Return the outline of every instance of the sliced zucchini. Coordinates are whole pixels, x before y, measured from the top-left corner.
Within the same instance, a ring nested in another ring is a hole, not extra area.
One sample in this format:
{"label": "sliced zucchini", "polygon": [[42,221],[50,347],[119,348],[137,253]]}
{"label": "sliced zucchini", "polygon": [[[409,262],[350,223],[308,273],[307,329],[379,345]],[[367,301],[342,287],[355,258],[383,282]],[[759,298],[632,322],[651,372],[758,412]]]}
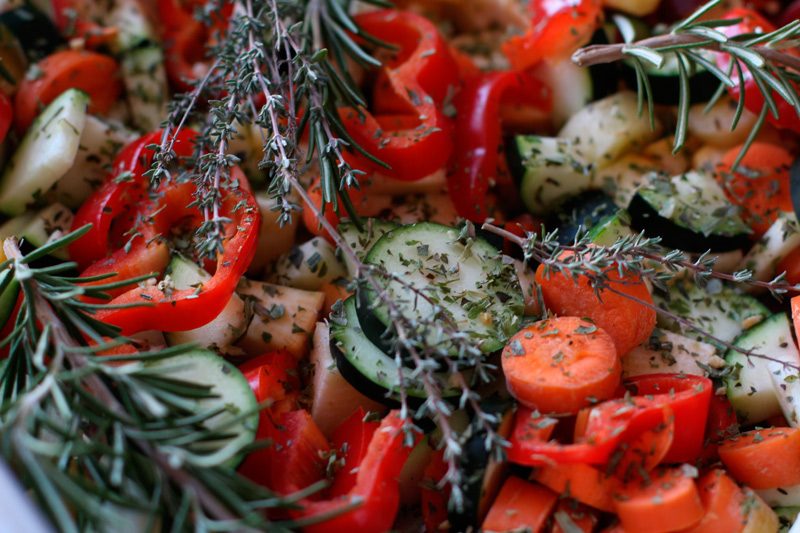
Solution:
{"label": "sliced zucchini", "polygon": [[247,305],[251,317],[245,333],[237,344],[249,354],[255,355],[274,350],[284,349],[299,359],[308,353],[311,337],[325,299],[324,293],[308,291],[242,279],[237,291]]}
{"label": "sliced zucchini", "polygon": [[723,190],[714,178],[701,172],[691,171],[671,178],[656,177],[643,187],[639,188],[628,207],[633,228],[638,231],[643,230],[649,235],[661,237],[664,246],[700,253],[707,251],[728,251],[748,246],[750,229],[738,214],[738,210],[727,198]]}
{"label": "sliced zucchini", "polygon": [[630,228],[630,218],[626,210],[618,210],[614,213],[606,216],[593,225],[589,231],[587,236],[590,241],[601,246],[611,246],[618,240],[623,237],[634,234]]}
{"label": "sliced zucchini", "polygon": [[[35,214],[25,226],[20,230],[19,237],[25,240],[34,247],[41,247],[53,240],[58,239],[70,231],[74,217],[71,211],[63,205],[56,203],[44,208]],[[59,259],[68,260],[68,253],[66,248],[61,248],[53,251],[51,255]]]}
{"label": "sliced zucchini", "polygon": [[566,201],[555,215],[550,217],[546,225],[550,229],[558,229],[557,240],[564,245],[574,242],[577,236],[585,233],[603,220],[616,215],[618,208],[610,197],[601,191],[597,190],[591,190],[579,194]]}
{"label": "sliced zucchini", "polygon": [[[468,236],[458,229],[426,222],[396,228],[387,233],[375,243],[365,258],[365,262],[380,268],[404,282],[386,281],[386,296],[392,299],[403,314],[413,320],[433,316],[435,303],[443,314],[442,319],[451,320],[457,330],[467,332],[477,347],[485,353],[501,349],[508,338],[518,330],[524,306],[520,286],[512,263],[503,260],[503,256],[483,239]],[[431,345],[452,346],[452,341],[441,328],[436,331],[428,331]],[[375,318],[386,327],[391,326],[388,308],[380,304],[370,307]],[[368,289],[366,298],[368,302],[377,302],[374,293]],[[425,294],[427,299],[420,298],[410,287]]]}
{"label": "sliced zucchini", "polygon": [[568,58],[556,61],[547,61],[542,63],[542,78],[547,80],[553,96],[553,108],[551,112],[551,118],[556,128],[561,128],[568,119],[586,106],[595,98],[594,81],[590,70],[576,65]]}
{"label": "sliced zucchini", "polygon": [[795,508],[800,507],[800,485],[785,487],[780,487],[772,489],[763,489],[755,491],[770,507]]}
{"label": "sliced zucchini", "polygon": [[366,412],[381,412],[385,409],[382,404],[370,399],[356,389],[342,376],[338,369],[331,351],[330,333],[328,324],[320,322],[315,326],[310,362],[312,366],[312,392],[311,415],[317,425],[324,434],[329,437],[334,430],[360,407]]}
{"label": "sliced zucchini", "polygon": [[507,148],[508,168],[519,182],[521,199],[530,212],[536,215],[546,215],[556,210],[560,204],[568,198],[591,188],[593,181],[593,171],[582,148],[571,139],[532,136],[515,136]]}
{"label": "sliced zucchini", "polygon": [[[219,315],[207,324],[193,330],[170,332],[164,334],[169,345],[192,344],[224,354],[228,354],[236,352],[232,347],[236,340],[242,336],[247,325],[244,302],[235,292]],[[168,272],[171,282],[175,289],[182,290],[194,288],[201,290],[204,283],[212,277],[208,273],[192,261],[180,255],[175,255],[168,266]]]}
{"label": "sliced zucchini", "polygon": [[91,115],[87,115],[74,162],[67,172],[56,182],[46,195],[47,201],[56,201],[76,210],[104,180],[110,169],[115,156],[122,146],[134,139],[135,133],[118,123],[107,121]]}
{"label": "sliced zucchini", "polygon": [[191,446],[193,452],[200,455],[203,466],[228,464],[233,465],[240,459],[243,448],[254,442],[259,419],[258,404],[247,380],[235,366],[212,352],[204,350],[196,350],[191,352],[145,364],[146,369],[160,376],[210,387],[210,397],[194,400],[194,407],[186,414],[210,413],[221,409],[221,412],[205,420],[203,424],[210,429],[215,429],[231,436],[223,441],[201,441]]}
{"label": "sliced zucchini", "polygon": [[[391,406],[397,405],[399,395],[400,373],[402,370],[405,392],[413,403],[421,403],[428,396],[418,377],[414,376],[410,368],[399,367],[394,357],[389,356],[367,338],[360,324],[356,300],[353,296],[345,301],[340,314],[331,315],[330,334],[331,348],[340,374],[358,391],[374,401]],[[459,389],[447,387],[447,375],[439,377],[443,388],[443,397],[457,397],[460,393]]]}
{"label": "sliced zucchini", "polygon": [[601,168],[611,163],[626,153],[638,147],[643,147],[657,139],[661,130],[660,124],[656,123],[656,128],[652,129],[647,114],[639,114],[636,94],[629,92],[621,92],[590,104],[572,116],[559,133],[558,137],[569,141],[574,144],[574,149],[580,151],[588,162],[593,164],[595,168]]}
{"label": "sliced zucchini", "polygon": [[34,202],[71,168],[75,160],[86,120],[89,97],[79,90],[69,89],[56,98],[37,118],[31,126],[0,177],[0,212],[10,215],[18,215],[25,211],[26,206]]}
{"label": "sliced zucchini", "polygon": [[635,348],[622,358],[623,376],[630,377],[655,373],[676,373],[706,376],[708,367],[713,367],[717,361],[725,363],[716,356],[717,350],[715,346],[666,330],[655,329],[647,343]]}
{"label": "sliced zucchini", "polygon": [[287,223],[281,223],[281,213],[276,200],[267,193],[261,192],[256,193],[256,198],[262,218],[262,222],[256,246],[256,254],[247,272],[257,275],[261,273],[267,265],[291,249],[294,244],[298,225],[299,213],[295,213]]}
{"label": "sliced zucchini", "polygon": [[619,207],[626,208],[639,188],[647,185],[660,170],[658,163],[652,158],[637,153],[625,155],[617,161],[597,171],[594,180],[594,184],[612,198]]}
{"label": "sliced zucchini", "polygon": [[[800,228],[794,213],[781,212],[775,222],[747,253],[738,268],[752,271],[754,280],[769,281],[777,274],[776,267],[789,253],[800,245]],[[764,290],[751,285],[746,288],[750,292],[759,292]]]}
{"label": "sliced zucchini", "polygon": [[[726,355],[727,366],[732,368],[732,373],[725,377],[728,398],[743,421],[747,423],[757,423],[779,414],[783,413],[791,424],[797,424],[793,398],[788,398],[784,386],[790,383],[788,369],[781,364],[754,357],[748,357],[739,351],[731,349]],[[800,355],[793,341],[790,323],[786,313],[777,313],[753,327],[736,339],[734,345],[741,350],[750,350],[754,353],[766,355],[781,362],[797,366],[800,362]]]}
{"label": "sliced zucchini", "polygon": [[273,268],[269,281],[275,284],[312,291],[320,290],[323,286],[337,279],[348,276],[345,265],[338,259],[336,251],[332,245],[323,237],[314,237],[308,241],[292,248],[289,252],[278,258]]}
{"label": "sliced zucchini", "polygon": [[[691,279],[685,279],[672,284],[667,295],[657,291],[653,293],[654,302],[661,308],[670,313],[686,319],[691,323],[725,343],[732,342],[745,331],[757,324],[770,315],[769,311],[761,302],[749,295],[740,293],[736,289],[723,285],[717,281],[712,281],[704,288],[699,286]],[[724,345],[705,337],[697,331],[687,327],[665,315],[660,313],[658,319],[658,326],[680,333],[684,336],[715,345],[721,351],[726,349]]]}
{"label": "sliced zucchini", "polygon": [[169,91],[162,47],[158,45],[151,45],[126,52],[120,63],[122,78],[125,86],[127,103],[132,121],[139,130],[148,131],[158,129],[167,116],[167,105],[169,101]]}
{"label": "sliced zucchini", "polygon": [[[361,231],[356,224],[348,220],[341,221],[338,228],[339,233],[348,245],[355,250],[360,259],[363,260],[376,241],[389,231],[398,227],[396,223],[375,218],[369,218],[362,221],[363,227]],[[342,253],[342,259],[343,259],[350,277],[356,276],[356,264],[349,255]]]}

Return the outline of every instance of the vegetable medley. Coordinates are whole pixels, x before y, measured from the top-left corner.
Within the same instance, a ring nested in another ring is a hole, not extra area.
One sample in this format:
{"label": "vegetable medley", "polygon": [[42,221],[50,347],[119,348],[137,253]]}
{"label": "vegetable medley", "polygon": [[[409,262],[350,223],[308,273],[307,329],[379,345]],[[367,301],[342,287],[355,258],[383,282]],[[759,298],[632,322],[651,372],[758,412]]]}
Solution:
{"label": "vegetable medley", "polygon": [[800,2],[652,0],[402,0],[394,7],[342,0],[267,2],[231,0],[34,0],[0,5],[0,210],[2,217],[0,428],[4,456],[41,510],[59,530],[105,529],[115,515],[127,530],[284,528],[311,531],[761,532],[800,531],[800,304],[800,143]]}

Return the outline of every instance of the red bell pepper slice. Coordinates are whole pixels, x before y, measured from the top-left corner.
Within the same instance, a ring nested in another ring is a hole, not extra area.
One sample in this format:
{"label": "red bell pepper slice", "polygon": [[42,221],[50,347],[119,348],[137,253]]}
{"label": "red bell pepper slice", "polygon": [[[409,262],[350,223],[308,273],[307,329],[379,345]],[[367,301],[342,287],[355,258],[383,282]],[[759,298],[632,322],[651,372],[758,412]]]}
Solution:
{"label": "red bell pepper slice", "polygon": [[397,478],[413,448],[404,444],[404,437],[402,429],[404,422],[397,411],[393,411],[383,420],[370,441],[367,453],[358,468],[355,485],[347,495],[322,501],[307,501],[302,503],[303,508],[292,513],[297,518],[321,517],[354,505],[355,507],[323,522],[304,528],[307,533],[324,533],[334,531],[368,533],[379,533],[390,530],[395,520],[400,502],[399,490]]}
{"label": "red bell pepper slice", "polygon": [[[229,300],[236,286],[253,259],[261,220],[260,212],[243,172],[237,167],[231,167],[231,178],[242,185],[238,190],[229,190],[222,200],[221,215],[229,219],[223,243],[224,251],[218,256],[214,275],[200,289],[166,290],[156,285],[136,286],[110,301],[111,306],[135,306],[131,307],[101,309],[95,314],[97,319],[119,327],[124,335],[155,329],[163,331],[183,331],[197,328],[209,322],[220,313]],[[158,250],[165,247],[159,236],[169,234],[177,224],[191,217],[198,223],[204,219],[197,207],[187,208],[194,200],[195,187],[193,183],[166,182],[162,188],[163,193],[153,203],[140,207],[136,218],[148,221],[140,225],[141,237],[135,239],[129,251],[124,247],[116,251],[108,258],[93,264],[81,274],[86,277],[111,272],[142,275],[166,267],[169,257]]]}
{"label": "red bell pepper slice", "polygon": [[640,397],[606,401],[593,408],[587,417],[585,433],[572,444],[562,444],[558,442],[535,439],[514,441],[508,452],[508,461],[527,466],[557,463],[580,463],[597,465],[606,464],[620,443],[631,441],[644,432],[668,421],[671,414],[669,410],[656,405],[650,400]]}
{"label": "red bell pepper slice", "polygon": [[515,70],[524,70],[544,59],[561,59],[572,53],[579,47],[587,43],[602,20],[603,13],[601,0],[532,0],[527,4],[531,17],[530,26],[524,34],[512,37],[502,45],[502,50]]}
{"label": "red bell pepper slice", "polygon": [[336,428],[331,436],[331,448],[344,459],[344,463],[337,472],[334,478],[328,494],[331,499],[346,495],[355,487],[357,480],[358,467],[363,461],[369,451],[369,446],[375,431],[380,427],[380,422],[376,420],[365,420],[367,413],[360,406],[353,414]]}
{"label": "red bell pepper slice", "polygon": [[672,444],[664,457],[664,462],[671,463],[693,462],[699,457],[703,449],[703,444],[713,387],[711,380],[702,376],[671,374],[652,374],[633,377],[627,382],[627,386],[638,396],[645,396],[659,406],[669,406],[674,416],[675,430]]}
{"label": "red bell pepper slice", "polygon": [[502,140],[502,131],[499,117],[501,102],[504,98],[510,97],[519,102],[521,94],[527,95],[525,101],[549,111],[552,107],[552,96],[542,81],[526,73],[508,72],[493,72],[467,79],[455,100],[457,115],[455,130],[456,152],[448,177],[448,190],[459,215],[476,223],[483,223],[489,214],[487,195],[490,185],[499,178],[498,167],[500,160],[499,152]]}
{"label": "red bell pepper slice", "polygon": [[435,25],[424,17],[410,12],[391,10],[380,10],[356,16],[355,21],[363,30],[399,47],[401,51],[383,68],[384,84],[378,84],[375,115],[366,110],[342,109],[340,115],[347,131],[360,146],[392,168],[383,171],[392,178],[408,181],[420,179],[445,166],[454,148],[450,139],[451,121],[442,113],[442,106],[447,93],[458,85],[458,68],[446,44]]}
{"label": "red bell pepper slice", "polygon": [[[742,34],[761,33],[768,33],[776,30],[775,26],[756,11],[745,8],[735,8],[727,11],[723,19],[743,19],[738,24],[717,28],[721,32],[730,37]],[[738,100],[743,89],[745,108],[756,114],[760,113],[765,103],[764,97],[749,69],[743,65],[744,88],[740,87],[738,71],[734,68],[730,76],[735,85],[727,90],[732,98]],[[779,128],[800,132],[800,118],[792,104],[786,101],[772,89],[772,96],[777,108],[778,114],[778,119],[771,112],[767,112],[767,121]],[[725,53],[717,53],[716,58],[717,65],[725,72],[729,70],[731,60],[729,55]],[[789,81],[796,91],[800,90],[800,86],[794,81]],[[794,49],[787,49],[788,54]]]}
{"label": "red bell pepper slice", "polygon": [[270,407],[262,411],[262,415],[269,416],[279,416],[286,412],[295,410],[299,408],[298,403],[301,387],[298,370],[298,362],[296,358],[284,350],[278,350],[252,358],[239,367],[254,393],[259,404],[268,403]]}
{"label": "red bell pepper slice", "polygon": [[214,31],[224,32],[232,13],[233,3],[225,3],[223,9],[215,16],[211,27],[206,26],[194,16],[194,10],[202,5],[203,1],[186,2],[179,0],[158,0],[159,17],[162,24],[162,36],[165,48],[165,64],[170,83],[181,92],[191,90],[191,82],[201,79],[208,71],[212,62],[205,54],[209,41],[213,41]]}
{"label": "red bell pepper slice", "polygon": [[0,92],[0,143],[4,142],[10,128],[13,118],[13,106],[10,99],[4,94]]}
{"label": "red bell pepper slice", "polygon": [[[70,258],[78,263],[79,267],[84,268],[99,260],[107,257],[129,238],[124,234],[133,224],[132,214],[145,198],[148,180],[143,175],[151,166],[154,152],[148,148],[152,144],[160,144],[163,133],[159,130],[145,135],[125,146],[116,157],[109,177],[105,184],[83,203],[74,218],[73,230],[91,224],[91,229],[82,237],[72,243],[69,247]],[[177,157],[187,157],[193,154],[195,131],[183,129],[176,135],[173,149]],[[116,220],[118,239],[123,242],[115,242],[112,233],[112,225]],[[130,215],[128,220],[120,223],[119,218],[126,213]]]}
{"label": "red bell pepper slice", "polygon": [[441,531],[448,518],[448,502],[450,494],[450,484],[441,489],[439,485],[447,472],[448,466],[444,459],[444,450],[437,450],[431,456],[430,461],[424,470],[421,486],[421,510],[426,532]]}

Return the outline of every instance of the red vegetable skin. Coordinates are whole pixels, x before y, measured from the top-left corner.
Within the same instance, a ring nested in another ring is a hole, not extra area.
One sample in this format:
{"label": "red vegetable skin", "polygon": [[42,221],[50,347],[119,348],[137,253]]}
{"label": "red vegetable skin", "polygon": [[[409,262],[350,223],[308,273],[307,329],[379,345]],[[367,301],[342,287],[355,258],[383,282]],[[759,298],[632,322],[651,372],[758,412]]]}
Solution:
{"label": "red vegetable skin", "polygon": [[287,351],[280,350],[254,357],[239,367],[254,393],[259,404],[268,403],[268,408],[261,411],[262,416],[279,416],[286,412],[299,409],[298,403],[301,387],[299,376],[297,359]]}
{"label": "red vegetable skin", "polygon": [[380,533],[390,530],[399,509],[399,490],[397,478],[412,449],[404,444],[404,437],[402,431],[403,421],[395,410],[385,417],[370,441],[368,452],[359,466],[355,485],[347,496],[328,500],[303,502],[304,508],[293,513],[295,517],[313,517],[337,511],[356,502],[361,502],[358,506],[321,523],[303,529],[308,533],[328,533],[334,531],[368,533]]}
{"label": "red vegetable skin", "polygon": [[664,457],[665,463],[693,463],[702,453],[705,432],[711,398],[713,391],[713,383],[709,379],[699,376],[668,374],[651,374],[632,378],[628,381],[629,387],[635,395],[651,397],[654,404],[668,406],[673,414],[675,431],[671,446]]}
{"label": "red vegetable skin", "polygon": [[[458,69],[445,42],[432,22],[415,13],[393,10],[380,10],[356,16],[356,22],[365,31],[400,47],[398,54],[388,62],[383,71],[390,85],[383,91],[394,93],[391,97],[384,97],[375,114],[363,110],[345,109],[340,114],[348,133],[365,149],[390,167],[382,171],[394,179],[410,181],[422,178],[445,166],[452,152],[451,123],[441,110],[444,98],[458,84]],[[381,106],[392,112],[381,115]]]}
{"label": "red vegetable skin", "polygon": [[489,532],[503,532],[519,530],[527,530],[535,533],[543,530],[550,515],[558,499],[558,495],[548,489],[511,475],[505,482],[489,511],[482,525],[482,531]]}
{"label": "red vegetable skin", "polygon": [[530,26],[523,35],[513,36],[502,45],[502,50],[515,70],[524,70],[544,59],[558,60],[566,58],[578,48],[588,42],[602,20],[603,12],[600,0],[531,0],[528,4],[531,20]]}
{"label": "red vegetable skin", "polygon": [[[223,243],[223,253],[218,256],[213,276],[203,284],[202,289],[172,290],[168,295],[156,285],[137,286],[114,298],[110,304],[124,306],[132,304],[137,306],[101,310],[95,315],[98,319],[119,327],[125,335],[152,329],[164,331],[184,331],[202,326],[217,316],[226,304],[253,257],[261,219],[254,197],[247,187],[246,177],[238,167],[231,167],[232,177],[243,185],[239,190],[229,192],[223,200],[221,215],[230,218]],[[149,254],[147,243],[161,235],[168,235],[177,222],[185,220],[192,213],[187,207],[194,199],[194,186],[191,182],[177,185],[171,183],[165,186],[164,194],[155,205],[144,205],[139,212],[148,216],[154,213],[152,223],[141,225],[143,236],[136,239],[129,252],[122,248],[116,251],[108,258],[93,264],[81,274],[85,276],[118,271],[119,264],[125,264],[129,273],[145,274],[154,271],[153,265],[146,264],[137,269],[137,258]],[[195,214],[195,223],[203,219],[198,210]]]}
{"label": "red vegetable skin", "polygon": [[92,0],[50,0],[55,25],[64,37],[71,39],[79,38],[84,40],[84,47],[94,49],[111,41],[118,34],[118,28],[113,27],[105,28],[88,19],[86,15]]}
{"label": "red vegetable skin", "polygon": [[86,92],[90,98],[89,112],[95,114],[106,114],[118,99],[122,89],[116,62],[109,56],[93,52],[73,50],[63,50],[49,55],[37,63],[39,75],[32,77],[26,77],[20,82],[18,91],[15,96],[14,109],[14,119],[17,132],[21,134],[28,128],[42,109],[67,89],[74,88]]}
{"label": "red vegetable skin", "polygon": [[513,98],[517,102],[533,105],[547,113],[552,107],[552,96],[543,83],[529,74],[513,72],[493,72],[468,77],[454,101],[456,111],[455,142],[456,148],[448,179],[448,190],[459,215],[476,223],[482,223],[490,214],[487,197],[490,185],[498,179],[499,150],[501,146],[502,134],[499,116],[502,101]]}
{"label": "red vegetable skin", "polygon": [[[734,8],[725,13],[723,19],[744,19],[736,25],[717,28],[728,37],[741,34],[758,33],[768,33],[775,30],[774,25],[767,20],[756,11],[745,8]],[[740,87],[738,75],[738,71],[734,68],[731,78],[736,85],[728,90],[733,99],[738,99],[741,91],[744,90],[745,98],[745,108],[754,113],[759,114],[765,104],[765,100],[748,68],[743,65],[744,82],[744,88]],[[778,115],[777,119],[771,112],[767,112],[767,121],[779,128],[800,132],[800,118],[792,105],[779,96],[776,92],[772,91],[772,96],[777,107]],[[730,63],[730,56],[721,53],[716,56],[717,65],[727,73]],[[789,83],[794,87],[794,92],[798,91],[798,84],[793,81]],[[790,48],[788,53],[792,53]]]}
{"label": "red vegetable skin", "polygon": [[380,422],[376,420],[366,420],[367,414],[360,406],[355,412],[338,427],[333,432],[330,439],[331,449],[344,459],[344,462],[336,474],[328,493],[330,498],[334,498],[347,495],[356,485],[358,468],[368,453],[370,443],[375,432],[380,426]]}
{"label": "red vegetable skin", "polygon": [[448,519],[448,501],[450,493],[449,485],[441,488],[440,483],[448,471],[448,466],[444,459],[444,453],[442,449],[431,454],[431,458],[423,473],[423,479],[421,485],[421,510],[426,532],[432,532],[441,530]]}

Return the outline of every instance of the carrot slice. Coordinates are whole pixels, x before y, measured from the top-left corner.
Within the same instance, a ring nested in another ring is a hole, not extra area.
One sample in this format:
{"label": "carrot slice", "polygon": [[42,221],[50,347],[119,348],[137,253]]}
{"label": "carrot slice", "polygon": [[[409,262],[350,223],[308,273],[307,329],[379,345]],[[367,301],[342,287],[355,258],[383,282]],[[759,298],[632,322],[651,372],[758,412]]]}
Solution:
{"label": "carrot slice", "polygon": [[747,522],[747,518],[744,513],[745,507],[745,494],[734,481],[721,470],[717,469],[709,472],[700,479],[697,484],[703,506],[706,513],[699,523],[685,533],[715,533],[723,531],[733,533],[742,532]]}
{"label": "carrot slice", "polygon": [[621,366],[612,338],[600,328],[585,320],[574,317],[561,317],[537,322],[517,333],[506,346],[502,355],[502,364],[509,392],[523,404],[544,413],[574,413],[591,404],[614,396],[621,379]]}
{"label": "carrot slice", "polygon": [[780,211],[793,212],[789,181],[789,171],[794,159],[791,153],[781,146],[755,141],[748,149],[739,166],[739,172],[731,172],[733,164],[741,152],[742,146],[734,147],[724,155],[719,167],[717,176],[730,200],[743,208],[746,220],[758,236],[766,232],[776,219]]}
{"label": "carrot slice", "polygon": [[507,479],[489,511],[483,523],[482,532],[504,532],[518,530],[530,531],[534,533],[542,531],[546,524],[547,520],[556,504],[558,497],[555,493],[545,488],[513,476]]}
{"label": "carrot slice", "polygon": [[704,508],[694,480],[680,468],[656,470],[647,482],[636,481],[627,484],[621,488],[614,498],[617,513],[625,530],[640,533],[665,533],[691,527],[699,522],[704,517]]}
{"label": "carrot slice", "polygon": [[783,427],[748,431],[734,438],[721,443],[718,450],[720,458],[730,473],[736,480],[749,486],[754,489],[765,489],[791,486],[800,484],[800,429]]}
{"label": "carrot slice", "polygon": [[583,463],[574,463],[572,464],[557,464],[545,465],[536,469],[531,477],[543,485],[558,493],[568,495],[579,502],[600,510],[611,512],[615,509],[612,495],[620,485],[619,481],[613,477],[609,477],[598,469]]}
{"label": "carrot slice", "polygon": [[[640,280],[629,276],[621,277],[616,269],[610,269],[607,273],[610,283],[610,290],[601,291],[598,297],[588,278],[582,275],[575,280],[558,272],[548,271],[543,263],[538,268],[536,274],[536,282],[540,285],[546,307],[558,315],[585,317],[590,319],[599,327],[606,331],[613,339],[620,357],[647,340],[651,335],[656,323],[656,311],[640,302],[653,306],[653,300],[645,284]],[[572,252],[564,252],[559,258],[563,260],[570,256]]]}
{"label": "carrot slice", "polygon": [[24,78],[15,97],[15,125],[18,132],[22,133],[28,128],[43,107],[47,105],[67,89],[74,88],[82,90],[90,96],[89,113],[106,114],[117,100],[122,90],[122,85],[118,75],[117,64],[111,57],[98,53],[74,50],[65,50],[49,55],[37,64],[39,75],[34,78]]}
{"label": "carrot slice", "polygon": [[597,512],[572,500],[562,500],[559,504],[553,516],[553,525],[550,533],[576,533],[580,531],[586,533],[592,533],[599,520]]}

